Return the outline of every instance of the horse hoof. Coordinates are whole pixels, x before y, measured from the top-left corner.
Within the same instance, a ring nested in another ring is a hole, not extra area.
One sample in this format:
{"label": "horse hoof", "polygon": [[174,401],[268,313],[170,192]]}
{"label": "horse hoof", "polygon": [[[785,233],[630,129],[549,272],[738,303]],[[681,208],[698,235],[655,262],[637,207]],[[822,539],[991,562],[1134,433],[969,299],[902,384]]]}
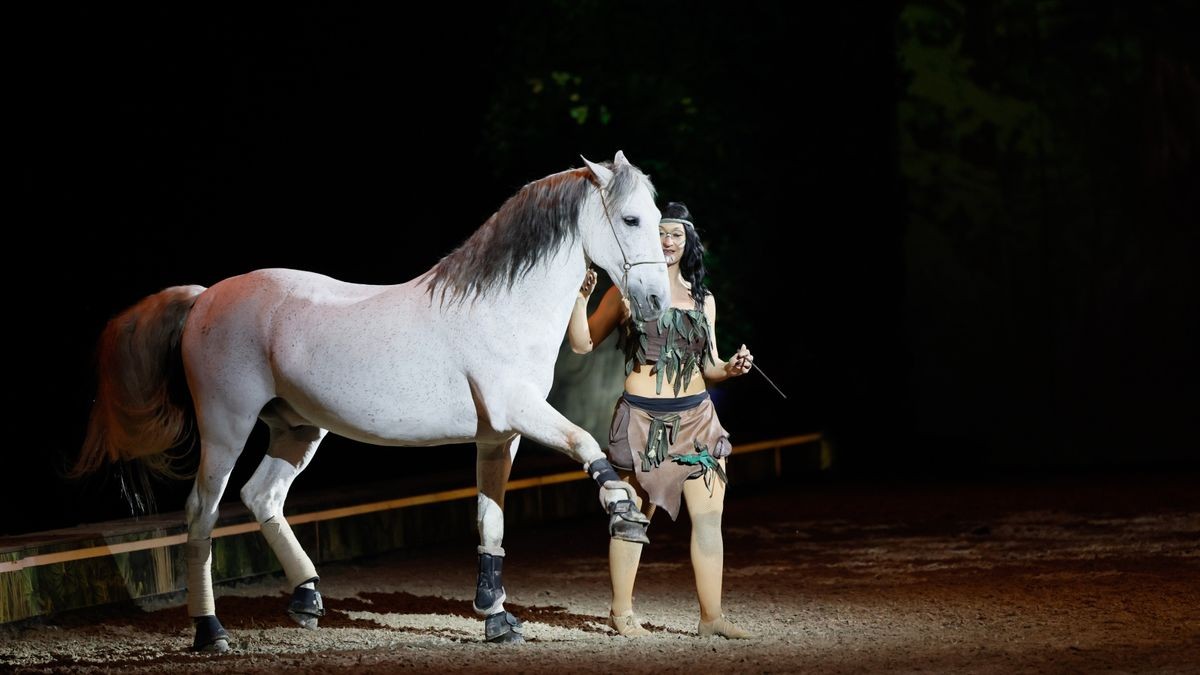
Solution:
{"label": "horse hoof", "polygon": [[620,540],[646,544],[649,540],[646,532],[650,522],[637,508],[635,503],[630,500],[622,500],[609,505],[610,521],[609,528],[611,538]]}
{"label": "horse hoof", "polygon": [[524,643],[523,626],[520,620],[508,612],[502,611],[485,618],[485,641],[492,643]]}
{"label": "horse hoof", "polygon": [[319,617],[307,614],[298,613],[290,611],[288,613],[289,617],[301,627],[305,629],[313,630],[317,630],[319,626]]}
{"label": "horse hoof", "polygon": [[215,615],[208,615],[193,618],[196,631],[192,649],[194,651],[208,653],[224,653],[230,651],[228,634],[218,620]]}
{"label": "horse hoof", "polygon": [[223,638],[219,638],[213,642],[196,650],[201,653],[210,653],[223,654],[230,651],[230,647],[227,639]]}
{"label": "horse hoof", "polygon": [[490,643],[497,644],[513,644],[524,643],[524,639],[523,635],[511,631],[502,635],[486,640]]}
{"label": "horse hoof", "polygon": [[610,525],[610,536],[614,539],[636,543],[649,544],[649,539],[646,533],[646,526],[636,523],[620,520],[614,520]]}
{"label": "horse hoof", "polygon": [[287,613],[297,624],[306,629],[314,630],[318,628],[319,620],[325,613],[321,594],[314,589],[297,587],[294,591]]}

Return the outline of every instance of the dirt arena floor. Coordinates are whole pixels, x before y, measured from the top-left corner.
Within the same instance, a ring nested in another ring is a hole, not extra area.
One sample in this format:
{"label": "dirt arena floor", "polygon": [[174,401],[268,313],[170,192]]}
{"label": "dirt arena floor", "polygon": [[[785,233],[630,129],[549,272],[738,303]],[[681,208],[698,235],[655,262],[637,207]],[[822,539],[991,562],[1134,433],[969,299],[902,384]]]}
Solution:
{"label": "dirt arena floor", "polygon": [[653,635],[639,640],[616,637],[603,625],[609,603],[603,517],[508,533],[506,575],[510,609],[526,622],[527,644],[498,646],[482,643],[482,622],[470,612],[476,561],[470,545],[411,551],[321,569],[328,613],[317,632],[301,630],[285,617],[286,595],[279,577],[219,590],[218,613],[235,641],[227,655],[190,654],[191,628],[179,601],[61,615],[37,625],[0,629],[0,671],[289,673],[312,672],[640,673],[689,672],[1200,673],[1200,476],[1189,474],[926,484],[790,484],[732,490],[726,511],[725,614],[759,635],[752,641],[697,638],[697,609],[688,554],[689,523],[656,516],[640,575],[636,603]]}

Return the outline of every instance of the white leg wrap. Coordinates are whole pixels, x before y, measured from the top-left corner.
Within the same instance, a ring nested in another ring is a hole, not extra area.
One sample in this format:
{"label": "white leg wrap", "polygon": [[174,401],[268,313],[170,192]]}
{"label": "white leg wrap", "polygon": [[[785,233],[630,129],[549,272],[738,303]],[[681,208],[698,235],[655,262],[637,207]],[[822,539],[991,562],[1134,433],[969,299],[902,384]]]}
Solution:
{"label": "white leg wrap", "polygon": [[187,595],[189,616],[196,617],[216,614],[211,575],[211,538],[197,540],[189,540],[184,545],[185,560],[187,567]]}
{"label": "white leg wrap", "polygon": [[482,554],[488,554],[497,557],[504,557],[505,553],[503,548],[498,546],[491,546],[481,545],[477,547],[477,553]]}
{"label": "white leg wrap", "polygon": [[299,544],[286,520],[281,516],[277,516],[261,524],[261,529],[268,543],[280,562],[287,577],[289,584],[293,588],[318,576],[314,566]]}

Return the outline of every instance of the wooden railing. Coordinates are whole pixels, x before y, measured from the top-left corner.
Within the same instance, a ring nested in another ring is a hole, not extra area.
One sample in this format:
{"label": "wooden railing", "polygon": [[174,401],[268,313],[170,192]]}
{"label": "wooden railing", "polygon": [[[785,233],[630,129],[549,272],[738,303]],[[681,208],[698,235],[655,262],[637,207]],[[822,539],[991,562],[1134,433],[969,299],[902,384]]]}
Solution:
{"label": "wooden railing", "polygon": [[[36,554],[0,563],[0,573],[13,572],[27,568],[184,544],[188,535],[184,533],[63,551]],[[474,486],[456,489],[288,515],[287,520],[293,526],[421,505],[476,497],[478,491]],[[735,446],[734,455],[768,451],[774,452],[774,468],[777,478],[782,472],[782,452],[784,448],[809,444],[820,441],[820,434],[813,433],[768,440]],[[513,480],[507,486],[508,492],[561,483],[589,479],[586,473],[579,471],[569,471]],[[216,527],[211,536],[217,538],[260,530],[259,523],[253,521]],[[821,461],[822,469],[828,466],[827,450],[823,445]]]}

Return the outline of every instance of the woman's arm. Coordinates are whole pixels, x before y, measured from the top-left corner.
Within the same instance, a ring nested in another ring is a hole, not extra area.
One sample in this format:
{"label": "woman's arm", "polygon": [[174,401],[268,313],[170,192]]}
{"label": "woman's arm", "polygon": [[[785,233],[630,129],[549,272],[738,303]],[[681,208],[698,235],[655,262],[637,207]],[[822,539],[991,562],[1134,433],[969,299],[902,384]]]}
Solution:
{"label": "woman's arm", "polygon": [[711,293],[705,297],[704,311],[709,323],[710,334],[709,338],[712,360],[712,364],[705,361],[702,374],[707,383],[714,383],[745,374],[750,370],[753,357],[744,344],[739,349],[731,360],[727,362],[720,359],[717,350],[717,343],[715,333],[716,314],[714,297]]}
{"label": "woman's arm", "polygon": [[588,299],[596,283],[595,271],[589,269],[582,288],[573,308],[567,331],[569,344],[576,354],[588,354],[595,345],[603,341],[612,331],[624,316],[625,306],[617,287],[611,287],[601,300],[596,310],[588,317],[586,313]]}
{"label": "woman's arm", "polygon": [[591,351],[592,343],[589,332],[588,321],[586,313],[588,300],[596,284],[596,274],[590,267],[586,272],[584,281],[574,303],[567,330],[567,338],[573,352],[579,354],[585,354]]}

